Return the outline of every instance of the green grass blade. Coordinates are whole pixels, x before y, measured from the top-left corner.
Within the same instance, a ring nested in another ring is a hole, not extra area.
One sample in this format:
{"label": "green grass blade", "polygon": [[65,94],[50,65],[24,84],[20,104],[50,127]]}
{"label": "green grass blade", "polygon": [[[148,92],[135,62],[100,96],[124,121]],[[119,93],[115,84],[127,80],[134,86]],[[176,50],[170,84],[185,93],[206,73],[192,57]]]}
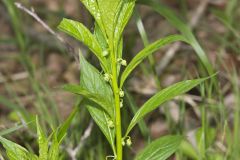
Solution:
{"label": "green grass blade", "polygon": [[206,54],[196,39],[191,30],[189,26],[184,23],[183,22],[175,13],[166,6],[157,2],[152,1],[154,0],[139,0],[138,3],[146,5],[150,7],[157,12],[163,16],[175,27],[184,35],[187,40],[188,43],[192,46],[200,60],[201,60],[201,62],[207,71],[209,75],[212,75],[214,72],[213,66],[210,63]]}
{"label": "green grass blade", "polygon": [[0,95],[0,104],[1,104],[11,109],[12,110],[13,110],[20,113],[24,120],[27,122],[31,121],[31,116],[27,111],[26,109],[14,103],[13,103],[3,96]]}
{"label": "green grass blade", "polygon": [[25,126],[33,122],[32,120],[31,122],[29,122],[26,124],[18,125],[14,127],[12,127],[8,129],[6,129],[2,131],[0,131],[0,136],[3,136],[9,134],[18,130],[24,127],[27,127]]}
{"label": "green grass blade", "polygon": [[26,49],[26,45],[25,38],[22,32],[21,25],[21,24],[18,11],[14,4],[14,1],[12,0],[3,0],[3,2],[7,9],[10,16],[13,29],[15,33],[18,44],[19,47],[21,51],[24,51]]}

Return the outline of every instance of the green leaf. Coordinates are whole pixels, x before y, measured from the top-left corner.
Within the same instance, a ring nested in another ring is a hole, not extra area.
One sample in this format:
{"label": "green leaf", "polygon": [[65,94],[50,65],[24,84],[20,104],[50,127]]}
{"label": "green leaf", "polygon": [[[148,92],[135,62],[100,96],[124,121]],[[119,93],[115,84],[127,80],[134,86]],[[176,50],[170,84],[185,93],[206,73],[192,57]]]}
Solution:
{"label": "green leaf", "polygon": [[[105,32],[105,28],[102,20],[102,16],[100,12],[97,0],[80,0],[88,10],[94,18],[97,23],[102,31],[104,33],[106,33]],[[104,34],[104,37],[106,37],[106,35]]]}
{"label": "green leaf", "polygon": [[24,127],[26,127],[26,125],[28,125],[34,121],[30,121],[32,122],[29,122],[25,124],[18,125],[14,127],[0,131],[0,136],[3,136],[9,134],[18,130]]}
{"label": "green leaf", "polygon": [[69,19],[64,18],[59,25],[58,28],[64,32],[67,33],[80,41],[86,45],[97,57],[101,63],[101,64],[103,67],[103,69],[106,69],[105,64],[105,60],[103,56],[102,55],[102,50],[99,44],[92,33],[82,24],[79,22],[74,21]]}
{"label": "green leaf", "polygon": [[[115,153],[114,142],[114,138],[115,134],[114,133],[114,129],[110,129],[107,122],[110,120],[114,122],[115,113],[114,109],[115,109],[114,105],[113,94],[112,90],[109,84],[105,81],[104,81],[102,76],[96,68],[86,61],[84,57],[80,54],[80,66],[81,70],[80,77],[80,86],[85,89],[92,93],[92,94],[98,96],[98,94],[101,98],[101,101],[106,101],[109,105],[104,107],[109,109],[107,109],[108,112],[104,111],[101,107],[99,107],[98,103],[87,102],[87,108],[91,115],[94,120],[100,128],[104,135],[105,135],[113,150]],[[106,113],[111,113],[110,116]]]}
{"label": "green leaf", "polygon": [[166,37],[156,41],[145,48],[136,55],[128,65],[122,74],[120,83],[120,87],[122,87],[125,81],[129,75],[136,67],[139,64],[147,57],[151,54],[152,54],[162,47],[173,42],[180,41],[186,41],[186,40],[183,36],[179,35],[173,35]]}
{"label": "green leaf", "polygon": [[206,69],[208,71],[209,75],[212,75],[214,72],[213,66],[212,66],[207,57],[206,54],[196,39],[191,30],[189,26],[182,21],[173,11],[166,6],[158,2],[154,2],[153,0],[139,0],[138,3],[146,5],[150,7],[163,16],[175,27],[182,33],[187,40],[187,41],[194,49],[197,55],[201,61],[203,65]]}
{"label": "green leaf", "polygon": [[50,147],[48,157],[49,160],[59,160],[59,154],[60,142],[59,144],[58,139],[55,131],[52,136],[53,136],[53,141]]}
{"label": "green leaf", "polygon": [[180,148],[179,146],[179,151],[185,155],[193,160],[198,160],[199,158],[198,152],[197,152],[195,147],[190,143],[186,140],[183,140],[181,143]]}
{"label": "green leaf", "polygon": [[37,131],[38,136],[39,152],[39,159],[42,160],[47,160],[48,156],[48,140],[39,123],[38,117],[36,117],[36,121]]}
{"label": "green leaf", "polygon": [[80,86],[89,92],[93,94],[98,95],[105,98],[103,98],[104,100],[109,105],[104,107],[105,108],[107,108],[108,113],[112,113],[109,115],[112,117],[114,117],[114,108],[115,110],[114,103],[113,94],[110,84],[105,81],[104,81],[103,77],[96,68],[86,61],[86,60],[80,53],[80,66],[81,70],[80,77]]}
{"label": "green leaf", "polygon": [[[126,98],[127,105],[134,115],[137,112],[138,108],[137,104],[136,103],[133,98],[133,97],[125,88],[124,90],[125,94],[124,99],[125,97],[124,102]],[[144,137],[145,138],[147,139],[149,136],[149,131],[147,127],[147,125],[144,120],[142,120],[138,122],[138,125],[141,133]]]}
{"label": "green leaf", "polygon": [[165,160],[171,156],[177,150],[180,145],[183,138],[182,136],[177,136],[167,135],[169,136],[165,136],[156,140],[151,143],[142,151],[136,156],[135,160]]}
{"label": "green leaf", "polygon": [[79,106],[78,104],[73,110],[69,116],[65,121],[59,128],[57,132],[57,139],[59,143],[61,143],[63,138],[64,138],[67,133],[67,131],[70,126],[72,121],[77,113],[78,113],[79,109],[78,110]]}
{"label": "green leaf", "polygon": [[[217,129],[208,127],[206,130],[207,134],[206,135],[202,127],[200,127],[196,132],[195,138],[196,136],[196,141],[200,151],[201,151],[203,147],[205,151],[207,149],[213,144],[213,143],[216,137],[216,130]],[[203,105],[202,107],[204,107]]]}
{"label": "green leaf", "polygon": [[0,137],[0,141],[3,145],[3,146],[6,150],[7,155],[10,160],[30,160],[28,154],[29,154],[27,150],[23,147],[2,137]]}
{"label": "green leaf", "polygon": [[188,91],[199,84],[209,78],[201,78],[203,79],[188,80],[177,83],[169,87],[162,90],[149,99],[138,111],[134,116],[129,125],[126,133],[125,136],[128,135],[131,130],[144,116],[158,107],[163,103],[171,99]]}
{"label": "green leaf", "polygon": [[107,67],[107,71],[108,73],[111,69],[111,61],[109,47],[106,39],[103,32],[101,30],[98,24],[96,23],[95,22],[94,35],[96,40],[97,40],[100,45],[102,49],[102,54],[106,59],[107,62],[106,65],[108,68]]}
{"label": "green leaf", "polygon": [[86,107],[94,120],[101,130],[107,139],[114,153],[116,152],[115,150],[115,146],[114,142],[115,138],[115,128],[110,128],[108,125],[108,121],[111,120],[114,122],[105,112],[97,107],[97,104],[89,103],[87,103]]}
{"label": "green leaf", "polygon": [[113,36],[115,30],[114,26],[115,20],[116,15],[117,17],[118,11],[118,7],[122,5],[121,4],[120,2],[123,0],[97,0],[98,5],[102,21],[105,28],[105,30],[107,34],[110,39],[110,40],[114,40],[113,39],[114,34]]}
{"label": "green leaf", "polygon": [[82,87],[83,86],[78,85],[74,85],[68,84],[69,85],[64,85],[63,88],[65,91],[68,91],[75,94],[81,95],[85,98],[94,102],[97,104],[110,115],[112,116],[114,113],[112,109],[111,110],[112,106],[111,102],[106,101],[106,97],[101,95],[97,93],[92,93]]}
{"label": "green leaf", "polygon": [[117,10],[118,16],[115,16],[115,23],[113,24],[116,24],[115,29],[114,35],[115,41],[115,46],[118,46],[118,44],[122,36],[122,34],[124,30],[124,29],[128,22],[131,16],[135,6],[135,0],[123,0],[119,3],[121,3],[118,8],[118,12]]}

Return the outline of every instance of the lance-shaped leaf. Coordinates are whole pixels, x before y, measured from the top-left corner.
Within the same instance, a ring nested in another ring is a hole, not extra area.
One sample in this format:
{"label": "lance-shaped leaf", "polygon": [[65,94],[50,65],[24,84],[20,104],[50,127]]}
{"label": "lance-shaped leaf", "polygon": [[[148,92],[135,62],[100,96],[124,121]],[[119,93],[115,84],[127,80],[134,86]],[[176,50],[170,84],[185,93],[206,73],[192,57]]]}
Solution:
{"label": "lance-shaped leaf", "polygon": [[108,44],[103,32],[102,31],[97,23],[95,23],[94,34],[96,40],[97,40],[101,47],[103,52],[102,53],[102,54],[105,58],[107,62],[106,65],[108,68],[107,72],[108,71],[112,70],[111,69],[111,59],[110,55],[109,48]]}
{"label": "lance-shaped leaf", "polygon": [[23,147],[2,137],[0,137],[0,144],[1,142],[3,146],[6,150],[7,155],[10,160],[30,160],[29,156],[29,152]]}
{"label": "lance-shaped leaf", "polygon": [[61,22],[58,28],[64,32],[72,36],[80,41],[88,47],[97,57],[101,63],[102,66],[103,64],[104,69],[106,69],[105,64],[105,60],[102,54],[102,50],[99,44],[92,33],[82,24],[79,22],[74,21],[69,19],[64,18]]}
{"label": "lance-shaped leaf", "polygon": [[114,29],[115,28],[114,35],[115,41],[114,39],[115,43],[116,48],[117,47],[119,42],[120,42],[121,37],[124,29],[128,22],[131,16],[134,9],[135,4],[135,0],[123,0],[119,3],[121,3],[118,8],[118,15],[115,16],[115,25]]}
{"label": "lance-shaped leaf", "polygon": [[122,87],[125,81],[129,75],[137,66],[139,64],[147,57],[151,54],[152,54],[159,49],[164,46],[170,43],[178,41],[186,41],[186,40],[183,36],[179,35],[172,35],[165,38],[159,40],[151,44],[138,53],[132,60],[128,65],[122,74],[120,83],[120,87]]}
{"label": "lance-shaped leaf", "polygon": [[108,116],[108,114],[106,114],[106,112],[100,109],[99,108],[96,103],[87,102],[87,108],[92,117],[101,130],[103,134],[104,134],[108,141],[114,153],[116,152],[115,147],[114,141],[115,139],[115,129],[112,125],[112,128],[110,128],[109,123],[110,121],[114,122],[111,117]]}
{"label": "lance-shaped leaf", "polygon": [[188,80],[177,83],[169,87],[162,90],[149,99],[137,112],[134,116],[129,125],[126,132],[125,136],[127,136],[131,130],[144,116],[158,107],[165,102],[169,100],[188,91],[199,84],[209,78],[201,78],[203,79]]}
{"label": "lance-shaped leaf", "polygon": [[[101,109],[97,103],[93,103],[89,102],[87,104],[87,108],[90,113],[92,117],[103,133],[106,137],[112,148],[113,152],[115,152],[114,143],[114,136],[115,136],[114,132],[114,128],[112,129],[109,128],[108,123],[110,121],[114,122],[114,118],[113,118],[115,114],[114,107],[113,93],[111,88],[109,84],[105,81],[103,80],[102,76],[97,69],[87,62],[84,57],[80,54],[80,65],[81,69],[80,78],[80,86],[97,95],[100,95],[102,100],[108,101],[109,106],[107,106],[108,108],[108,112],[105,112],[102,108]],[[111,113],[111,115],[110,116],[105,113]]]}
{"label": "lance-shaped leaf", "polygon": [[102,16],[100,12],[97,0],[80,0],[91,14],[94,18],[97,23],[104,34],[105,38],[106,37],[105,32],[105,28],[102,20]]}
{"label": "lance-shaped leaf", "polygon": [[48,160],[59,160],[59,156],[60,142],[58,140],[57,135],[55,130],[52,136],[52,143],[49,149],[48,158]]}
{"label": "lance-shaped leaf", "polygon": [[49,142],[39,123],[38,117],[36,117],[36,121],[37,131],[38,137],[39,153],[39,159],[43,160],[47,160],[48,156],[48,144]]}
{"label": "lance-shaped leaf", "polygon": [[80,59],[80,66],[81,70],[80,77],[80,86],[89,92],[93,94],[98,95],[106,102],[108,106],[103,107],[106,108],[108,113],[111,113],[111,115],[109,116],[113,117],[115,112],[114,111],[114,104],[113,93],[110,85],[104,80],[102,75],[101,74],[96,68],[86,61],[86,59],[80,54],[79,53]]}
{"label": "lance-shaped leaf", "polygon": [[81,102],[76,106],[75,107],[69,116],[63,123],[63,125],[62,123],[57,131],[57,139],[60,144],[67,133],[68,128],[70,127],[71,123],[73,120],[76,114],[78,113],[79,109],[78,110],[79,106],[79,105]]}
{"label": "lance-shaped leaf", "polygon": [[107,101],[106,102],[106,97],[101,95],[97,93],[92,93],[85,89],[81,86],[77,85],[73,85],[69,84],[70,85],[64,85],[63,88],[65,90],[75,94],[81,95],[87,99],[92,101],[99,105],[102,109],[106,111],[109,115],[113,115],[114,114],[112,109],[110,108],[112,108],[112,104]]}
{"label": "lance-shaped leaf", "polygon": [[123,0],[97,0],[98,5],[102,21],[105,28],[105,31],[108,36],[111,39],[109,40],[114,40],[112,39],[114,35],[113,36],[115,29],[114,30],[115,17],[117,16],[118,12],[117,13],[119,5],[121,5],[121,3],[119,3]]}
{"label": "lance-shaped leaf", "polygon": [[182,136],[173,136],[167,135],[169,136],[165,136],[156,140],[151,143],[145,148],[136,156],[135,160],[165,160],[171,156],[177,150],[180,145],[183,138]]}

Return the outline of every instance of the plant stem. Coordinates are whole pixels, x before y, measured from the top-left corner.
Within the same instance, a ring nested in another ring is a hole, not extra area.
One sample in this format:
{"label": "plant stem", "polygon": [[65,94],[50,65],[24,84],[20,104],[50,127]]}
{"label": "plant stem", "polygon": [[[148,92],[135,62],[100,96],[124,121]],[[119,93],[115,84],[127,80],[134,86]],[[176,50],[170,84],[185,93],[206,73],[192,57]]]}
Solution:
{"label": "plant stem", "polygon": [[113,48],[111,54],[112,60],[112,86],[114,94],[115,106],[115,117],[116,135],[116,140],[117,156],[117,160],[122,160],[122,135],[121,120],[121,116],[120,101],[119,92],[120,90],[118,86],[118,81],[117,66],[118,64],[116,59],[115,57],[114,50]]}

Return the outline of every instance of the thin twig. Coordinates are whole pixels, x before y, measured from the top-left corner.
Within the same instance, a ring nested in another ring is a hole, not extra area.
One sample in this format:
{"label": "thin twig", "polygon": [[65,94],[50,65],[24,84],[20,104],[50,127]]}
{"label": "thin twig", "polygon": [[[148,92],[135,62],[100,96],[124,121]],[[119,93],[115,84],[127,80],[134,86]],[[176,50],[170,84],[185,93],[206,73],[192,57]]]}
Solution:
{"label": "thin twig", "polygon": [[39,23],[50,33],[54,36],[62,43],[63,43],[66,48],[67,52],[71,54],[77,62],[79,61],[78,58],[77,54],[75,53],[75,49],[58,34],[47,25],[39,16],[35,13],[34,8],[31,8],[31,10],[27,8],[20,3],[18,2],[16,2],[14,3],[16,7],[23,11],[32,17]]}
{"label": "thin twig", "polygon": [[79,144],[74,148],[73,149],[71,148],[67,148],[67,151],[72,160],[77,160],[77,159],[76,157],[78,152],[84,144],[86,140],[91,134],[93,126],[93,121],[91,121],[88,126],[80,140]]}
{"label": "thin twig", "polygon": [[[167,67],[170,62],[173,58],[176,53],[181,47],[182,43],[181,42],[177,42],[170,46],[168,50],[167,50],[165,55],[157,66],[156,68],[158,76],[159,75],[161,75],[166,67]],[[199,21],[201,17],[205,11],[210,1],[211,0],[202,0],[200,4],[196,10],[193,14],[194,15],[191,19],[189,24],[190,26],[190,28],[195,28]]]}

